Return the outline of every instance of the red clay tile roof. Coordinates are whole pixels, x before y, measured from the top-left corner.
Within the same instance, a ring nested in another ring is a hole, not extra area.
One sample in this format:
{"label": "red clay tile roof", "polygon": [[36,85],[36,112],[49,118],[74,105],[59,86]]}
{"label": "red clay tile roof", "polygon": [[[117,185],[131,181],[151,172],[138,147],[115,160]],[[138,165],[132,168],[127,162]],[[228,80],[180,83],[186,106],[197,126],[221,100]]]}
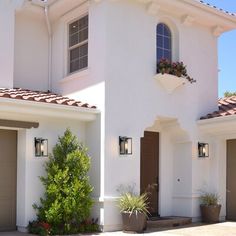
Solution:
{"label": "red clay tile roof", "polygon": [[218,104],[219,110],[209,114],[200,118],[201,120],[214,118],[219,117],[223,117],[232,115],[236,115],[236,96],[230,96],[232,97],[223,98],[219,99]]}
{"label": "red clay tile roof", "polygon": [[2,98],[17,99],[27,101],[39,102],[51,104],[65,105],[70,106],[85,108],[91,108],[96,109],[96,106],[90,106],[89,104],[80,102],[73,99],[56,94],[48,92],[34,91],[19,88],[11,89],[0,88],[0,99]]}
{"label": "red clay tile roof", "polygon": [[[234,13],[232,13],[216,6],[214,5],[210,5],[212,4],[207,3],[207,0],[202,1],[204,0],[194,0],[202,4],[217,10],[227,14],[231,16],[236,16],[236,14]],[[41,0],[41,2],[46,3],[49,1],[47,0]]]}
{"label": "red clay tile roof", "polygon": [[227,14],[231,16],[236,16],[236,14],[225,10],[214,5],[212,5],[208,3],[207,4],[207,0],[201,1],[203,0],[194,0],[201,3],[202,4],[215,9],[222,12]]}

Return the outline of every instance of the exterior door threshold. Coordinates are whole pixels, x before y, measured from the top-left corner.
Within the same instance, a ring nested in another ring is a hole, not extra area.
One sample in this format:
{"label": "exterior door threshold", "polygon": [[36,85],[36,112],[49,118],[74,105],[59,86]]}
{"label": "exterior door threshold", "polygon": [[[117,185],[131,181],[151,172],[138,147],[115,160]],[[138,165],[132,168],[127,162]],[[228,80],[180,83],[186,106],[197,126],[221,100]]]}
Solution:
{"label": "exterior door threshold", "polygon": [[151,217],[148,219],[147,226],[148,229],[153,228],[163,228],[176,227],[185,225],[193,223],[192,222],[192,218],[186,217],[179,217],[172,216],[168,217]]}

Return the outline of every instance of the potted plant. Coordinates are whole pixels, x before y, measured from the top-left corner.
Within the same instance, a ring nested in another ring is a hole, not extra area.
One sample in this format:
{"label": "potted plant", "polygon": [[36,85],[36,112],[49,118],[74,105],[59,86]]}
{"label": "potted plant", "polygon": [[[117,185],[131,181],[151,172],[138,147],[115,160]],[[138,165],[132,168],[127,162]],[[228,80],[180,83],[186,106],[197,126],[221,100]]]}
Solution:
{"label": "potted plant", "polygon": [[201,214],[202,218],[202,222],[209,223],[215,223],[219,222],[219,218],[221,207],[221,206],[219,203],[219,198],[218,194],[212,193],[203,193],[200,197],[201,204],[200,205]]}
{"label": "potted plant", "polygon": [[122,214],[123,227],[123,231],[131,231],[139,233],[144,231],[146,227],[147,221],[148,208],[147,197],[147,193],[144,193],[140,195],[137,195],[133,193],[128,192],[121,195],[118,206],[119,206],[121,214]]}

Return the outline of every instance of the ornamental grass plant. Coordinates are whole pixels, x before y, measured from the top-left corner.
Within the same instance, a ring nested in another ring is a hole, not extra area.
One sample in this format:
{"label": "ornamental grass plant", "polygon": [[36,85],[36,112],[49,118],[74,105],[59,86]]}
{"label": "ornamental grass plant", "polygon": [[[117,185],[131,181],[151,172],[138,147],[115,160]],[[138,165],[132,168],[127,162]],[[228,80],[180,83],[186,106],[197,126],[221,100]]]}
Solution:
{"label": "ornamental grass plant", "polygon": [[147,216],[149,212],[148,211],[148,198],[147,193],[144,193],[140,195],[136,195],[131,193],[125,193],[120,197],[118,206],[119,206],[120,211],[124,213],[128,213],[133,214],[133,213],[137,214],[138,213],[142,213],[146,215]]}
{"label": "ornamental grass plant", "polygon": [[219,198],[218,194],[214,193],[208,193],[207,192],[203,193],[200,197],[201,206],[202,205],[211,206],[215,206],[219,204]]}

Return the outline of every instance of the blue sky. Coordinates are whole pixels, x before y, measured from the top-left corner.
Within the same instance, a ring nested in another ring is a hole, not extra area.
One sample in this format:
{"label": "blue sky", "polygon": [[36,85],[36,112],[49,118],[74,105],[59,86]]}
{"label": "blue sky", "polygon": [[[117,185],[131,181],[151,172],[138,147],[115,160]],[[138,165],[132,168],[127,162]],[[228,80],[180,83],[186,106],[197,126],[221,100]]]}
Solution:
{"label": "blue sky", "polygon": [[[223,97],[223,93],[226,91],[230,91],[232,92],[236,91],[236,30],[229,32],[223,34],[219,39],[219,67],[220,71],[219,76],[219,97]],[[205,2],[231,12],[235,12],[236,14],[236,0],[205,0]]]}

